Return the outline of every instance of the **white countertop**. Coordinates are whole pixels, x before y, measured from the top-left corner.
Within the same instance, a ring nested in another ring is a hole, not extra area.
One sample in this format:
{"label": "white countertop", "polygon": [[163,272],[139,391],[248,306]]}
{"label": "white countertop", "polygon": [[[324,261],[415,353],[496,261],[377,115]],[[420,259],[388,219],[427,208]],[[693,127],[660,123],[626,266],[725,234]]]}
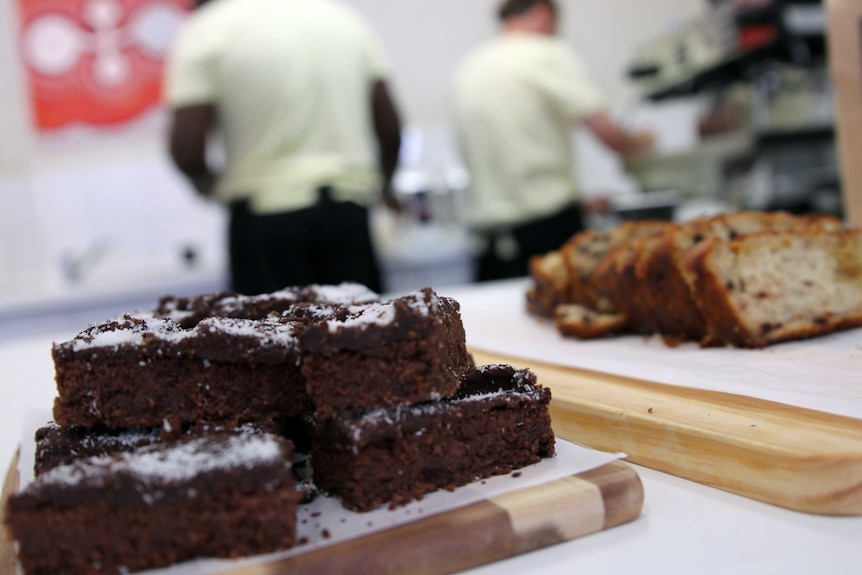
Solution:
{"label": "white countertop", "polygon": [[[862,517],[850,518],[815,516],[782,509],[635,465],[646,489],[643,515],[633,523],[471,571],[472,575],[510,573],[567,573],[614,574],[620,573],[751,574],[853,574],[862,572]],[[69,333],[0,340],[0,459],[5,467],[20,442],[24,415],[27,407],[44,408],[51,407],[55,392],[49,344],[56,338],[69,338]]]}

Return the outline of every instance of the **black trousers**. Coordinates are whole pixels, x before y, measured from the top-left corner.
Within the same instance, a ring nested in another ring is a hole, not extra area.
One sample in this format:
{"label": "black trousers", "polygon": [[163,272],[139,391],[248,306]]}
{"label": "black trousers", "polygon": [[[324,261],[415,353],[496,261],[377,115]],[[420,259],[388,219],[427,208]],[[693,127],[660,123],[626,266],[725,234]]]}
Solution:
{"label": "black trousers", "polygon": [[268,293],[289,286],[313,284],[335,284],[347,281],[362,283],[374,291],[382,291],[379,265],[371,239],[367,208],[352,202],[337,202],[332,200],[328,188],[321,188],[319,201],[311,207],[291,212],[261,215],[251,213],[245,203],[231,205],[230,235],[229,244],[233,290],[245,294]]}
{"label": "black trousers", "polygon": [[579,204],[574,203],[551,215],[510,228],[493,230],[482,233],[482,248],[477,257],[477,275],[479,281],[489,281],[520,277],[528,275],[528,263],[531,256],[544,254],[557,249],[576,233],[583,230],[582,213]]}

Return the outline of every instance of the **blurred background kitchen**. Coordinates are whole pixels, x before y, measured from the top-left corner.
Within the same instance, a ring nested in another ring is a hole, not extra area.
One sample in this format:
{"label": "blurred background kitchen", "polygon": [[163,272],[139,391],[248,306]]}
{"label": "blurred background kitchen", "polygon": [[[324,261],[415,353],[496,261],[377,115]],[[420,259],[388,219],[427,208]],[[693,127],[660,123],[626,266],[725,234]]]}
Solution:
{"label": "blurred background kitchen", "polygon": [[[225,214],[219,206],[199,198],[170,164],[166,148],[166,112],[160,104],[162,64],[188,8],[187,0],[0,0],[0,339],[48,329],[77,331],[88,324],[137,307],[151,307],[162,294],[188,295],[221,289],[226,285]],[[834,131],[834,103],[824,54],[825,14],[821,1],[562,0],[561,35],[577,50],[603,92],[616,119],[628,128],[649,128],[658,140],[650,155],[622,163],[583,130],[573,131],[581,194],[610,197],[613,211],[587,223],[596,227],[613,225],[623,218],[655,217],[677,219],[735,209],[777,209],[843,214]],[[495,0],[347,0],[366,16],[383,40],[392,65],[391,81],[406,125],[396,191],[410,211],[399,219],[382,210],[373,217],[388,291],[471,282],[471,243],[460,219],[460,194],[469,182],[452,134],[449,94],[454,68],[468,50],[495,32]]]}

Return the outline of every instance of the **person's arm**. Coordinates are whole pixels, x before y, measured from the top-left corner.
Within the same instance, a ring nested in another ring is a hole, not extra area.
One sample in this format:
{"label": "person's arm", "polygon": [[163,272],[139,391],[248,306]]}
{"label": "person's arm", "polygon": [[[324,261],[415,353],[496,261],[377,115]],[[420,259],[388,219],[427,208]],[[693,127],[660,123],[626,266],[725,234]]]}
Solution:
{"label": "person's arm", "polygon": [[176,108],[173,113],[169,139],[171,157],[175,165],[190,181],[198,192],[204,196],[210,196],[213,192],[217,176],[209,167],[206,160],[206,148],[207,136],[214,125],[216,116],[214,106],[210,104],[199,104]]}
{"label": "person's arm", "polygon": [[585,118],[584,122],[590,129],[607,147],[623,156],[629,156],[649,151],[654,145],[654,136],[648,131],[628,132],[617,125],[606,112],[602,111],[593,114]]}
{"label": "person's arm", "polygon": [[392,187],[392,180],[398,164],[401,142],[401,123],[398,113],[385,82],[379,79],[373,86],[372,101],[373,127],[378,145],[379,163],[383,181],[382,188],[382,194],[385,205],[398,212],[400,208]]}

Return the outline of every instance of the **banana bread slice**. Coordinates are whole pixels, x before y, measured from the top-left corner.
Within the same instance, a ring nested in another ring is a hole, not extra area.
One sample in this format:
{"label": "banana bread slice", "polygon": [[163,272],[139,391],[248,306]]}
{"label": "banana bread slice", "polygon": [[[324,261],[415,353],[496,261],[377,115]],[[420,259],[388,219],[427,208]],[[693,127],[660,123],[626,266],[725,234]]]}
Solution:
{"label": "banana bread slice", "polygon": [[664,231],[662,239],[645,258],[640,274],[651,289],[651,309],[656,322],[655,328],[670,343],[690,340],[701,341],[706,344],[716,344],[720,342],[703,338],[707,335],[707,327],[701,311],[692,295],[691,277],[686,278],[686,273],[681,263],[690,249],[707,239],[714,238],[725,241],[751,234],[769,231],[785,231],[811,229],[837,230],[843,227],[839,219],[829,216],[816,216],[802,217],[783,212],[756,212],[746,211],[698,219]]}
{"label": "banana bread slice", "polygon": [[576,304],[564,304],[557,306],[555,314],[555,324],[559,332],[565,336],[576,337],[580,339],[594,339],[622,331],[627,326],[627,318],[623,313],[601,312]]}
{"label": "banana bread slice", "polygon": [[687,254],[683,264],[693,278],[694,296],[703,312],[710,338],[740,347],[759,348],[776,342],[810,337],[862,325],[862,230],[856,229],[834,231],[813,228],[803,230],[753,234],[728,241],[712,238],[703,242]]}
{"label": "banana bread slice", "polygon": [[562,251],[556,250],[545,254],[532,257],[529,262],[530,274],[534,284],[528,288],[526,296],[526,305],[528,312],[541,317],[554,318],[556,306],[569,302],[571,289],[569,273],[564,261]]}

